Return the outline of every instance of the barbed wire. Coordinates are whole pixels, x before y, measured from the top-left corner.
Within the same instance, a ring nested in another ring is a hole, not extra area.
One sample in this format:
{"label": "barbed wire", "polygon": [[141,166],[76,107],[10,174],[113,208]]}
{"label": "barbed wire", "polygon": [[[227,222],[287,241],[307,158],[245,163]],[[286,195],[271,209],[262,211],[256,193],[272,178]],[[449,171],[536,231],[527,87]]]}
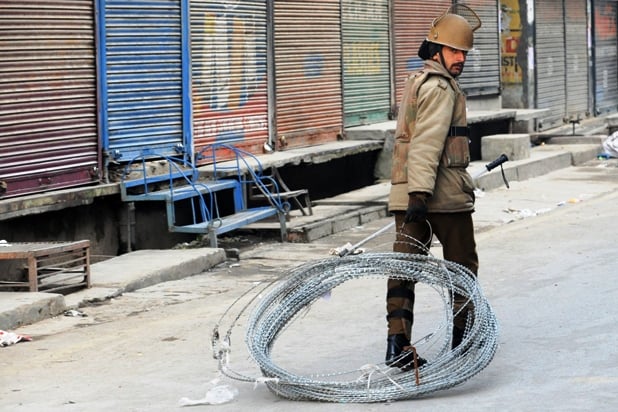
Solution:
{"label": "barbed wire", "polygon": [[[459,385],[483,370],[493,360],[498,344],[498,322],[476,279],[468,269],[455,263],[430,256],[403,253],[386,252],[382,253],[366,253],[323,259],[305,263],[286,271],[280,279],[265,285],[250,300],[241,311],[254,307],[248,319],[245,340],[250,356],[261,370],[262,376],[254,377],[234,371],[229,365],[230,339],[231,331],[241,315],[235,317],[223,340],[219,334],[219,323],[214,329],[212,339],[213,355],[218,361],[220,371],[227,377],[241,381],[265,384],[272,392],[284,398],[295,400],[309,400],[344,403],[382,402],[415,398]],[[427,363],[418,369],[405,372],[382,363],[365,365],[357,369],[327,374],[300,375],[286,370],[272,361],[271,354],[275,340],[304,310],[337,287],[348,281],[363,278],[391,278],[414,281],[428,285],[437,291],[443,302],[444,320],[435,331],[414,342],[415,345],[439,341],[437,352]],[[462,343],[453,350],[450,346],[452,335],[454,294],[462,295],[473,309],[474,316],[469,316]]]}

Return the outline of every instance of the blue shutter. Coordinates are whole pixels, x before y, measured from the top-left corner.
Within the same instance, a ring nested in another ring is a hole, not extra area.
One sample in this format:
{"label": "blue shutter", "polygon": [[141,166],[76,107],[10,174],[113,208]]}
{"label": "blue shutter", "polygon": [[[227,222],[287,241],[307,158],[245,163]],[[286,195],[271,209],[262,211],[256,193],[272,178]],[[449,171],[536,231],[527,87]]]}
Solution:
{"label": "blue shutter", "polygon": [[188,61],[188,14],[186,0],[100,0],[100,51],[101,129],[103,146],[110,160],[126,161],[146,150],[164,154],[191,154],[190,129],[190,111]]}

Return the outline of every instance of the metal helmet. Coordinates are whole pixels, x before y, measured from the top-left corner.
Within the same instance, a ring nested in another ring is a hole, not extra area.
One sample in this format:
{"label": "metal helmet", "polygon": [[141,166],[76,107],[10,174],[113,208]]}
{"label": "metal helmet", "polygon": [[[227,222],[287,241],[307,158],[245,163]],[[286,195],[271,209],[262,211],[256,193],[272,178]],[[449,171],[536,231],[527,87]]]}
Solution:
{"label": "metal helmet", "polygon": [[473,10],[466,6],[461,4],[457,4],[450,7],[445,13],[433,20],[429,33],[426,40],[430,42],[454,48],[459,50],[468,51],[473,48],[473,32],[481,27],[481,22],[479,17]]}

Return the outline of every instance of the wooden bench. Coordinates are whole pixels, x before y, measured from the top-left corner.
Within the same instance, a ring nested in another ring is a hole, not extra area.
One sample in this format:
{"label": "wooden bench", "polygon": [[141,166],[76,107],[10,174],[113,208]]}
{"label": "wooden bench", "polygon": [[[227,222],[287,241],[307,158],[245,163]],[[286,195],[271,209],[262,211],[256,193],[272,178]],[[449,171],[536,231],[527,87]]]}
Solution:
{"label": "wooden bench", "polygon": [[0,260],[9,260],[24,261],[27,280],[23,281],[0,281],[0,288],[26,288],[32,292],[42,291],[49,292],[55,292],[84,287],[90,288],[90,240],[85,240],[70,242],[26,242],[10,243],[0,247]]}

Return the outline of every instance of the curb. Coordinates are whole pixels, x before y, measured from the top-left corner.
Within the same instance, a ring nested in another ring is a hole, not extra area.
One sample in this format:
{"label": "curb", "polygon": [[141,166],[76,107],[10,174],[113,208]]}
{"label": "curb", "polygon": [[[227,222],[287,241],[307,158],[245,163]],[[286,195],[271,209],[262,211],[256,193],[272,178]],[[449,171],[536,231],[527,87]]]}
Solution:
{"label": "curb", "polygon": [[354,205],[355,210],[349,211],[349,207],[344,213],[336,213],[323,219],[307,224],[288,229],[288,239],[290,242],[303,243],[309,243],[318,239],[335,234],[383,217],[388,216],[387,204],[385,200],[379,205],[370,206],[362,205]]}
{"label": "curb", "polygon": [[65,295],[41,292],[0,292],[0,329],[8,330],[56,316],[70,309],[76,309],[113,298],[129,292],[164,282],[177,280],[201,273],[225,261],[226,257],[224,249],[202,248],[188,249],[154,250],[142,250],[125,254],[90,265],[92,287]]}
{"label": "curb", "polygon": [[63,296],[58,294],[52,294],[41,292],[0,292],[0,330],[10,330],[24,325],[33,323],[59,315],[66,310],[65,302]]}
{"label": "curb", "polygon": [[[507,181],[522,181],[537,177],[561,169],[582,164],[597,157],[602,149],[602,144],[570,144],[568,145],[551,145],[539,146],[532,151],[530,158],[517,161],[510,161],[504,164],[504,171]],[[475,183],[479,189],[486,191],[495,189],[504,185],[504,181],[500,172],[496,170],[492,173],[486,174],[476,179]],[[472,176],[473,174],[482,170],[485,165],[481,162],[474,162],[475,164],[470,167]]]}

